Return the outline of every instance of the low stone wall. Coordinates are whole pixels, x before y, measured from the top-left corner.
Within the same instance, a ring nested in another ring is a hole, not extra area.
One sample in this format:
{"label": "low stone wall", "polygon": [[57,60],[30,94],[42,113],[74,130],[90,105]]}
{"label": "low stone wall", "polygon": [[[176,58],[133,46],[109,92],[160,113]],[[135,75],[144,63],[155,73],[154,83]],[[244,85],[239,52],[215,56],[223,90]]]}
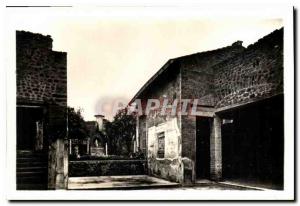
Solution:
{"label": "low stone wall", "polygon": [[165,179],[173,182],[182,183],[183,181],[183,166],[181,162],[181,158],[169,159],[161,159],[149,158],[148,162],[148,166],[149,170],[148,169],[149,175]]}
{"label": "low stone wall", "polygon": [[144,160],[86,160],[82,161],[70,161],[69,164],[69,177],[90,176],[102,176],[123,175],[141,175],[145,174],[146,168],[146,161]]}

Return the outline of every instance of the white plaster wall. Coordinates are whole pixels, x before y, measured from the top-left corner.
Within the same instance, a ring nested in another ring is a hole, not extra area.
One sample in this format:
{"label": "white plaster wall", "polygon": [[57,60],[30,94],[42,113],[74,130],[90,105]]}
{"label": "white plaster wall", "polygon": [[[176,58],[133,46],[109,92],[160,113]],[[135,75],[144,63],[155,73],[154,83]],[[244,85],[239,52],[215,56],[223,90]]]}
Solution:
{"label": "white plaster wall", "polygon": [[148,157],[157,158],[158,144],[157,134],[161,132],[165,132],[165,158],[171,159],[178,158],[180,155],[179,151],[180,143],[179,145],[180,135],[180,131],[177,122],[177,118],[175,117],[176,118],[171,118],[165,122],[160,124],[159,125],[148,128]]}

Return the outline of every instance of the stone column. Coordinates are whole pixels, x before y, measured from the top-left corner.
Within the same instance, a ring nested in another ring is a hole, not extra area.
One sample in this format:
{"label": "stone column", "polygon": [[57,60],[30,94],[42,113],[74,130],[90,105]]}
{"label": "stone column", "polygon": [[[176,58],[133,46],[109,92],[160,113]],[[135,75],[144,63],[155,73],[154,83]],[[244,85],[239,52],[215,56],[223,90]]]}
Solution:
{"label": "stone column", "polygon": [[135,139],[136,143],[136,150],[140,147],[139,140],[139,115],[137,115],[136,118],[136,141]]}
{"label": "stone column", "polygon": [[64,145],[63,160],[63,166],[64,182],[63,180],[64,184],[64,189],[67,189],[68,185],[68,173],[69,157],[69,153],[67,145],[68,140],[66,138],[64,141]]}
{"label": "stone column", "polygon": [[51,189],[66,189],[67,185],[68,171],[68,150],[63,139],[56,139],[55,141],[51,142],[49,149],[48,174],[49,172],[48,179],[48,188]]}
{"label": "stone column", "polygon": [[196,128],[196,116],[191,116],[185,115],[181,117],[181,125],[182,123],[181,132],[182,136],[181,141],[182,141],[181,145],[182,149],[182,159],[187,158],[185,159],[187,160],[183,161],[184,167],[183,176],[184,184],[187,185],[194,184],[196,180],[196,169],[195,165],[196,159]]}
{"label": "stone column", "polygon": [[108,145],[106,141],[105,146],[105,155],[108,156]]}
{"label": "stone column", "polygon": [[212,125],[211,127],[210,146],[210,156],[211,160],[210,164],[211,172],[210,170],[211,175],[211,179],[217,181],[221,179],[222,177],[222,147],[221,128],[221,118],[216,115],[215,116],[213,119]]}
{"label": "stone column", "polygon": [[90,154],[90,138],[87,138],[87,154]]}
{"label": "stone column", "polygon": [[43,125],[42,121],[36,121],[36,129],[35,144],[35,151],[39,151],[43,150],[43,144],[44,146],[43,137],[44,139],[43,134]]}
{"label": "stone column", "polygon": [[72,139],[69,139],[69,154],[72,155]]}
{"label": "stone column", "polygon": [[68,150],[67,141],[68,143],[67,136],[67,112],[66,107],[62,106],[54,105],[48,105],[47,136],[49,144],[48,157],[48,189],[67,189],[68,171]]}
{"label": "stone column", "polygon": [[56,189],[64,189],[66,188],[66,184],[65,182],[67,178],[65,175],[65,165],[65,149],[64,140],[62,139],[57,139],[56,142],[57,149],[56,152],[56,173]]}

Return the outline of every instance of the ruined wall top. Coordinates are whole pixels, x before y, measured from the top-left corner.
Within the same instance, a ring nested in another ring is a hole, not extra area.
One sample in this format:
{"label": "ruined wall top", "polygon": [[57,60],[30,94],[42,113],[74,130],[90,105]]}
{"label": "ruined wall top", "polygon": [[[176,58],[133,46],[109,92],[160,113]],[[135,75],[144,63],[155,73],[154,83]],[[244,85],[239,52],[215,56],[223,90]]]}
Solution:
{"label": "ruined wall top", "polygon": [[52,44],[53,40],[50,35],[46,35],[46,36],[41,34],[28,32],[26,31],[16,31],[16,33],[17,47],[21,47],[40,48],[52,50]]}
{"label": "ruined wall top", "polygon": [[214,95],[216,107],[223,107],[231,105],[245,103],[266,98],[283,93],[283,28],[275,31],[262,38],[255,43],[247,47],[243,52],[236,56],[228,59],[213,67],[214,75],[214,85],[215,95]]}
{"label": "ruined wall top", "polygon": [[63,52],[52,51],[52,38],[48,35],[46,36],[29,32],[21,31],[16,31],[16,54],[17,66],[16,70],[17,78],[17,103],[28,104],[46,104],[44,103],[55,104],[65,106],[67,105],[67,53]]}
{"label": "ruined wall top", "polygon": [[156,93],[155,90],[162,90],[162,84],[166,85],[168,81],[173,80],[169,77],[176,73],[180,73],[181,99],[199,99],[199,105],[215,107],[219,108],[237,104],[241,104],[266,98],[283,93],[283,27],[265,36],[246,48],[242,46],[242,41],[235,41],[232,45],[214,50],[202,52],[171,59],[145,84],[135,96],[132,101],[136,98],[151,98]]}

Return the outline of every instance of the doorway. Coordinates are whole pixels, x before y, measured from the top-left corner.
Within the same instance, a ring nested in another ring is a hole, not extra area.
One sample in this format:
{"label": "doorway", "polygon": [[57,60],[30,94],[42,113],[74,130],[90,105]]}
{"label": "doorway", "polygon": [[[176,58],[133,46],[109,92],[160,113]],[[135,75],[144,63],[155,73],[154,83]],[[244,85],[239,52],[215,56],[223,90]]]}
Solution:
{"label": "doorway", "polygon": [[43,109],[40,107],[17,107],[17,150],[42,150],[43,148],[43,140],[44,142],[43,133]]}
{"label": "doorway", "polygon": [[47,146],[45,145],[47,142],[45,137],[44,139],[44,128],[43,107],[23,105],[21,106],[17,106],[17,144],[16,167],[16,186],[17,190],[42,190],[47,189],[48,185],[48,163]]}
{"label": "doorway", "polygon": [[283,101],[283,95],[265,100],[232,110],[221,113],[222,120],[222,157],[223,179],[225,180],[252,186],[256,186],[273,189],[283,189],[283,178],[284,136]]}
{"label": "doorway", "polygon": [[210,179],[210,134],[211,128],[212,118],[206,117],[197,117],[196,122],[196,179],[201,180],[206,180]]}

